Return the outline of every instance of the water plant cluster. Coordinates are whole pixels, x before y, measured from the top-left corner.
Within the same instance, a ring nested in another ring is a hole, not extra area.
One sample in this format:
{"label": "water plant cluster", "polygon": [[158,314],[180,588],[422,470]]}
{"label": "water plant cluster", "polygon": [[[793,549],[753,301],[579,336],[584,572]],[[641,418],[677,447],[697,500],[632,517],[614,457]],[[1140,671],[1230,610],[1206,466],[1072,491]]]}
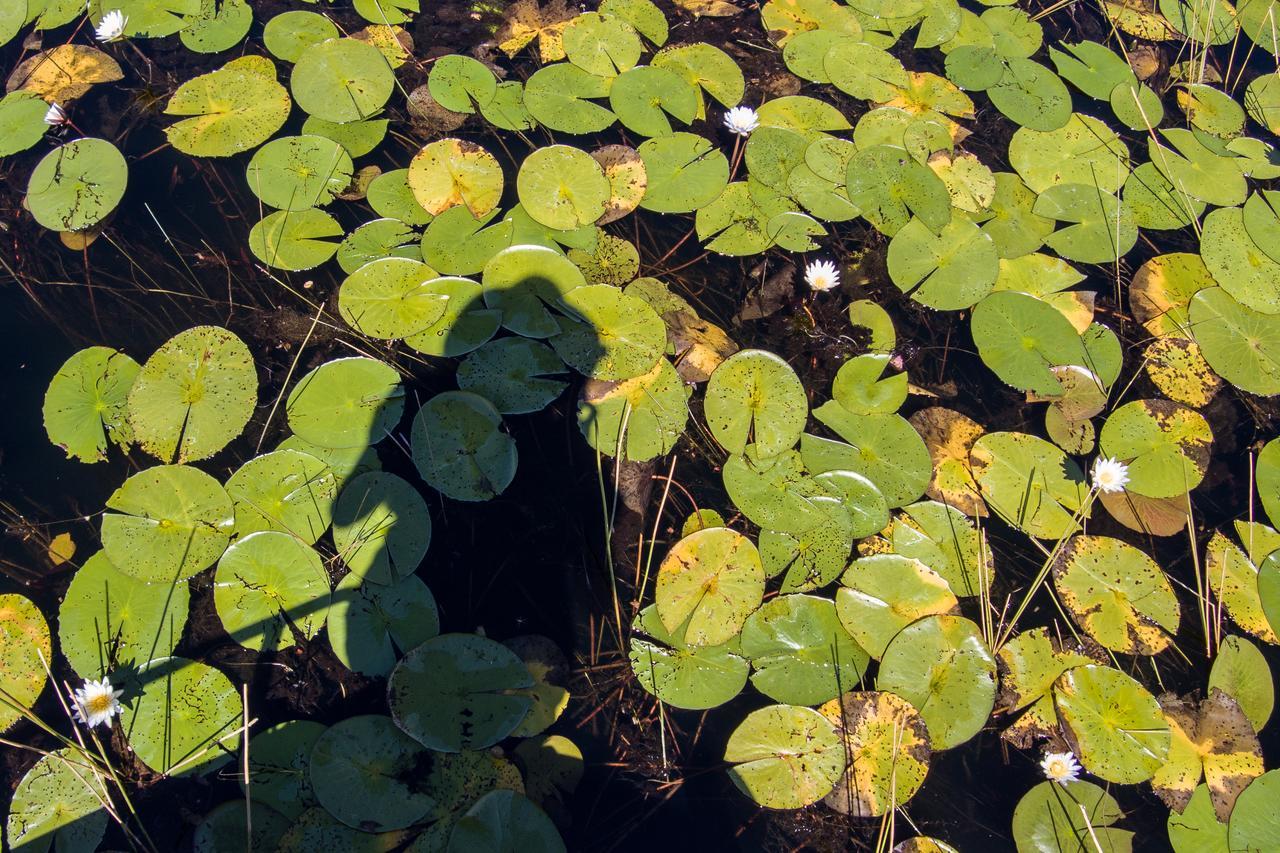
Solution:
{"label": "water plant cluster", "polygon": [[[590,11],[526,0],[483,12],[500,16],[483,50],[427,56],[410,34],[418,0],[355,0],[364,28],[342,31],[323,5],[256,20],[252,2],[26,0],[0,10],[0,42],[75,25],[74,33],[19,63],[0,102],[0,156],[45,146],[26,178],[25,208],[70,250],[91,253],[128,191],[129,156],[77,118],[76,99],[124,78],[119,53],[175,34],[186,51],[233,56],[168,91],[161,109],[168,144],[189,157],[229,164],[262,213],[242,239],[268,277],[333,269],[330,311],[377,352],[332,359],[261,390],[253,352],[233,331],[209,324],[182,331],[145,358],[105,344],[78,351],[49,382],[43,416],[50,440],[87,465],[124,451],[137,465],[100,516],[101,549],[79,565],[56,614],[15,593],[0,598],[2,723],[27,719],[47,686],[80,721],[75,729],[39,721],[65,745],[41,758],[12,793],[8,843],[94,850],[111,816],[137,847],[150,845],[113,762],[135,760],[162,777],[209,773],[244,759],[244,796],[217,806],[195,829],[196,849],[261,849],[563,850],[555,822],[581,773],[581,752],[551,728],[568,704],[566,655],[543,636],[498,639],[446,630],[418,569],[430,551],[433,495],[468,503],[500,497],[519,474],[521,453],[507,426],[576,393],[576,426],[606,472],[674,455],[714,468],[717,498],[659,531],[668,508],[669,476],[631,601],[613,600],[634,680],[670,713],[725,708],[724,770],[744,795],[768,810],[829,809],[874,827],[877,850],[953,850],[942,838],[902,838],[931,765],[974,740],[1045,773],[1001,819],[1020,851],[1126,850],[1158,841],[1135,836],[1114,792],[1140,787],[1176,851],[1272,850],[1280,836],[1280,775],[1262,759],[1275,693],[1265,647],[1280,644],[1280,532],[1280,443],[1269,438],[1280,371],[1280,80],[1275,0],[1104,0],[1030,8],[998,0],[768,0],[757,12],[717,3],[604,0]],[[238,686],[214,665],[174,656],[191,606],[187,581],[211,573],[217,618],[233,641],[262,655],[324,641],[348,670],[386,681],[385,713],[252,727]],[[772,306],[796,323],[838,300],[847,346],[829,378],[761,346],[745,348],[687,284],[691,280],[738,304],[792,265],[812,290]],[[984,425],[956,391],[943,350],[909,363],[899,328],[946,320],[976,356],[964,364],[1025,401],[1021,431]],[[758,50],[776,52],[791,84],[752,87],[729,45],[678,40],[672,17],[758,15]],[[398,352],[448,368],[457,388],[410,401]],[[1258,425],[1247,448],[1214,419],[1228,400],[1253,412]],[[394,170],[367,161],[409,133],[416,153]],[[1198,488],[1231,477],[1226,509],[1198,501]],[[407,453],[413,472],[383,471],[378,444]],[[1065,15],[1087,16],[1099,39],[1066,37]],[[688,240],[702,249],[677,275],[666,262]],[[271,411],[256,445],[244,429],[264,404]],[[1168,673],[1191,671],[1197,682],[1178,694]],[[81,684],[51,678],[64,660]]]}

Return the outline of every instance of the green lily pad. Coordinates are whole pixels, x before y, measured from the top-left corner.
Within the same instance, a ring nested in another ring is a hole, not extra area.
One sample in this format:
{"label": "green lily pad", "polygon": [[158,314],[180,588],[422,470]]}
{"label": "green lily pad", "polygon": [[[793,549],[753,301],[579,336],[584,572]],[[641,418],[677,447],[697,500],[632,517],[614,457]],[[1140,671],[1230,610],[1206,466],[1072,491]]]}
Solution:
{"label": "green lily pad", "polygon": [[1017,389],[1029,391],[1048,397],[1060,396],[1064,390],[1050,367],[1061,365],[1084,365],[1087,357],[1079,334],[1062,313],[1046,302],[1024,293],[1004,291],[990,294],[975,307],[970,328],[982,360],[1003,381]]}
{"label": "green lily pad", "polygon": [[898,59],[886,51],[860,41],[846,39],[834,42],[822,59],[822,67],[828,80],[839,89],[857,99],[884,102],[892,100],[909,82],[907,72]]}
{"label": "green lily pad", "polygon": [[1237,701],[1256,732],[1260,732],[1271,716],[1275,701],[1274,683],[1269,666],[1260,650],[1247,639],[1236,636],[1228,636],[1223,641],[1213,662],[1208,681],[1208,689],[1218,688]]}
{"label": "green lily pad", "polygon": [[101,805],[101,793],[96,787],[96,771],[71,747],[44,754],[20,779],[9,804],[6,832],[7,843],[13,850],[95,850],[100,843],[110,820]]}
{"label": "green lily pad", "polygon": [[128,178],[128,168],[123,156],[112,143],[102,139],[84,138],[71,141],[47,153],[31,174],[27,187],[26,205],[37,222],[49,229],[59,231],[83,230],[97,225],[113,211],[123,197]]}
{"label": "green lily pad", "polygon": [[996,665],[974,622],[958,616],[933,615],[914,622],[895,635],[884,650],[876,683],[877,689],[897,694],[919,709],[935,750],[945,750],[960,745],[975,735],[985,723],[994,704],[996,683]]}
{"label": "green lily pad", "polygon": [[904,149],[886,145],[877,145],[860,150],[849,162],[846,175],[846,188],[850,200],[870,223],[891,238],[907,225],[913,215],[929,230],[938,235],[951,221],[951,202],[945,184],[932,170],[918,162]]}
{"label": "green lily pad", "polygon": [[430,543],[432,529],[430,513],[419,492],[403,479],[391,473],[371,472],[356,477],[344,486],[334,509],[334,543],[339,555],[354,574],[373,583],[392,584],[412,574],[421,562]]}
{"label": "green lily pad", "polygon": [[317,552],[291,535],[276,531],[259,531],[238,539],[220,558],[213,586],[215,607],[227,633],[239,644],[256,651],[278,652],[315,636],[324,624],[330,604],[329,577]]}
{"label": "green lily pad", "polygon": [[296,62],[306,48],[327,40],[338,37],[339,32],[336,26],[329,18],[314,12],[295,10],[277,14],[267,21],[262,34],[263,44],[272,55],[286,62]]}
{"label": "green lily pad", "polygon": [[326,362],[306,374],[294,387],[287,400],[286,412],[290,428],[303,439],[325,447],[362,447],[377,442],[392,430],[402,417],[404,403],[399,374],[386,363],[364,357],[349,357]]}
{"label": "green lily pad", "polygon": [[401,221],[407,226],[418,227],[429,224],[434,217],[421,206],[408,182],[408,168],[383,172],[370,183],[367,189],[366,201],[380,216]]}
{"label": "green lily pad", "polygon": [[503,326],[524,337],[547,338],[556,334],[562,329],[546,308],[547,304],[557,304],[560,297],[587,283],[579,268],[554,248],[531,245],[513,245],[494,254],[484,265],[484,304],[490,308],[501,310]]}
{"label": "green lily pad", "polygon": [[0,730],[6,730],[25,716],[23,710],[32,708],[49,678],[49,668],[52,664],[52,647],[49,626],[40,611],[33,602],[19,594],[0,595],[0,689],[9,700],[0,705]]}
{"label": "green lily pad", "polygon": [[308,720],[290,720],[267,728],[253,735],[249,744],[249,767],[251,783],[248,789],[254,802],[264,804],[291,820],[297,819],[307,808],[317,805],[308,772],[312,749],[316,741],[326,729],[326,725]]}
{"label": "green lily pad", "polygon": [[562,332],[550,340],[558,355],[570,366],[590,378],[608,380],[628,379],[649,372],[666,351],[666,325],[648,304],[609,285],[586,285],[562,294],[558,302],[573,318],[568,324],[561,322]]}
{"label": "green lily pad", "polygon": [[290,86],[298,106],[309,114],[325,120],[340,123],[365,119],[377,113],[387,101],[394,89],[395,77],[384,55],[371,44],[350,38],[337,38],[313,44],[303,49],[292,71]]}
{"label": "green lily pad", "polygon": [[531,853],[564,853],[566,848],[555,825],[547,815],[523,795],[509,790],[496,790],[484,795],[457,820],[449,837],[448,853],[467,853],[479,850],[517,849]]}
{"label": "green lily pad", "polygon": [[390,257],[417,260],[421,259],[420,235],[402,221],[389,218],[383,218],[364,223],[345,236],[336,253],[336,259],[343,272],[349,275],[368,263]]}
{"label": "green lily pad", "polygon": [[[146,583],[119,571],[100,550],[89,558],[75,574],[59,609],[59,639],[61,651],[78,674],[87,679],[99,679],[119,668],[125,668],[171,654],[181,639],[188,615],[190,594],[186,584]],[[41,665],[38,672],[43,680],[44,669]]]}
{"label": "green lily pad", "polygon": [[1120,540],[1102,536],[1081,535],[1072,537],[1061,549],[1053,564],[1053,583],[1064,606],[1076,623],[1104,647],[1120,653],[1154,655],[1167,648],[1179,628],[1180,608],[1168,579],[1157,564],[1142,551]]}
{"label": "green lily pad", "polygon": [[1113,826],[1124,815],[1115,799],[1101,787],[1086,781],[1074,781],[1063,783],[1044,781],[1029,790],[1020,800],[1014,812],[1012,827],[1018,853],[1041,853],[1048,850],[1057,853],[1128,853],[1132,848],[1133,833]]}
{"label": "green lily pad", "polygon": [[294,212],[278,211],[268,215],[254,225],[249,236],[250,249],[258,259],[268,266],[291,271],[299,271],[313,268],[325,262],[337,251],[338,244],[325,238],[342,237],[342,226],[330,215],[316,208]]}
{"label": "green lily pad", "polygon": [[165,107],[164,114],[185,117],[166,129],[167,140],[178,150],[195,156],[226,157],[254,148],[269,139],[286,121],[292,105],[288,91],[277,82],[274,64],[263,56],[245,56],[231,61],[219,69],[190,79],[180,85]]}
{"label": "green lily pad", "polygon": [[127,419],[127,398],[140,369],[138,363],[124,353],[108,347],[95,346],[80,350],[63,363],[51,381],[45,395],[43,407],[44,424],[50,441],[67,452],[68,457],[88,463],[106,460],[107,441],[126,447],[133,441],[133,433]]}
{"label": "green lily pad", "polygon": [[650,605],[641,611],[632,627],[638,632],[648,635],[649,639],[633,634],[630,641],[630,658],[632,669],[642,687],[663,702],[678,708],[698,710],[719,706],[738,695],[747,683],[750,667],[746,659],[742,656],[736,639],[723,645],[688,647],[664,627],[658,616],[656,606]]}
{"label": "green lily pad", "polygon": [[752,711],[730,735],[725,752],[725,760],[733,765],[728,772],[735,785],[759,805],[777,809],[797,809],[818,801],[829,793],[845,771],[845,746],[835,724],[811,708],[786,705],[775,705]]}
{"label": "green lily pad", "polygon": [[338,143],[321,136],[304,135],[277,138],[264,145],[255,152],[247,168],[247,178],[250,189],[263,203],[278,209],[295,211],[327,205],[350,184],[353,170],[351,158]]}
{"label": "green lily pad", "polygon": [[243,849],[275,849],[290,826],[289,820],[275,809],[264,804],[255,804],[251,807],[243,800],[234,800],[217,805],[197,825],[192,835],[192,853],[221,853],[228,850]]}
{"label": "green lily pad", "polygon": [[310,454],[296,450],[281,449],[250,459],[227,480],[226,489],[233,501],[236,515],[235,535],[240,537],[259,530],[273,530],[288,533],[308,544],[313,544],[328,528],[332,518],[333,504],[337,492],[335,476],[327,464]]}
{"label": "green lily pad", "polygon": [[[9,93],[0,100],[0,130],[0,156],[9,156],[26,150],[37,144],[44,136],[49,126],[43,121],[49,106],[43,99],[31,92],[20,89]],[[0,34],[0,43],[6,41]]]}
{"label": "green lily pad", "polygon": [[1012,525],[1038,538],[1059,539],[1071,533],[1077,526],[1073,516],[1083,505],[1088,489],[1078,465],[1055,446],[1035,436],[1020,433],[994,432],[983,436],[975,443],[972,454],[976,479],[991,510]]}
{"label": "green lily pad", "polygon": [[1206,3],[1193,0],[1159,0],[1159,11],[1174,30],[1203,45],[1220,45],[1230,43],[1237,35],[1236,10],[1228,0],[1212,0]]}
{"label": "green lily pad", "polygon": [[1208,288],[1195,294],[1190,303],[1189,321],[1205,359],[1218,375],[1242,390],[1265,396],[1280,394],[1280,316],[1260,313],[1238,302],[1222,288]]}
{"label": "green lily pad", "polygon": [[1165,762],[1171,739],[1168,725],[1155,699],[1140,683],[1119,671],[1105,666],[1086,665],[1071,668],[1060,676],[1054,687],[1054,700],[1058,716],[1075,748],[1075,753],[1086,770],[1102,779],[1122,784],[1134,784],[1150,778]]}
{"label": "green lily pad", "polygon": [[868,662],[867,654],[842,626],[832,600],[815,596],[792,594],[775,597],[751,614],[741,628],[741,653],[751,661],[753,671],[751,679],[756,688],[772,699],[789,704],[814,705],[839,696],[843,688],[861,682]]}
{"label": "green lily pad", "polygon": [[729,164],[723,153],[716,149],[709,140],[697,134],[677,132],[670,135],[647,140],[637,148],[646,170],[648,185],[640,206],[644,209],[660,213],[687,213],[698,209],[714,200],[723,190],[729,181]]}
{"label": "green lily pad", "polygon": [[753,444],[759,457],[768,457],[793,447],[802,434],[808,411],[808,404],[804,389],[794,371],[782,358],[762,350],[743,350],[726,359],[713,373],[707,387],[704,401],[705,417],[713,435],[730,453],[741,454],[749,443]]}
{"label": "green lily pad", "polygon": [[1066,259],[1087,263],[1105,263],[1114,261],[1128,253],[1136,243],[1138,232],[1132,213],[1123,201],[1090,185],[1069,183],[1052,186],[1041,192],[1032,211],[1041,216],[1070,224],[1055,231],[1045,238],[1045,243]]}
{"label": "green lily pad", "polygon": [[928,451],[919,435],[906,419],[896,414],[855,415],[832,400],[814,410],[814,416],[844,440],[840,442],[808,434],[801,436],[801,452],[806,467],[815,474],[839,470],[851,471],[867,478],[882,494],[889,507],[903,506],[919,498],[929,483],[932,467]]}
{"label": "green lily pad", "polygon": [[501,430],[502,418],[492,404],[477,395],[461,391],[440,393],[426,402],[415,417],[412,428],[413,461],[426,483],[454,500],[471,501],[488,500],[502,493],[514,477],[517,464],[517,449],[511,437]]}
{"label": "green lily pad", "polygon": [[1219,822],[1214,810],[1207,785],[1199,784],[1181,814],[1171,809],[1166,823],[1170,843],[1176,853],[1229,853],[1228,824]]}
{"label": "green lily pad", "polygon": [[103,549],[111,563],[126,574],[147,583],[174,583],[192,576],[215,562],[227,546],[234,523],[234,513],[231,498],[213,478],[199,470],[185,466],[157,466],[132,475],[108,498],[101,531]]}
{"label": "green lily pad", "polygon": [[[723,467],[723,480],[726,491],[737,509],[753,522],[770,531],[799,536],[830,520],[831,516],[843,507],[843,496],[835,483],[821,484],[809,475],[799,453],[789,450],[763,458],[755,445],[748,445],[743,455],[730,457]],[[865,483],[859,483],[854,489],[866,496]]]}
{"label": "green lily pad", "polygon": [[546,377],[565,373],[568,369],[551,348],[540,342],[518,337],[511,337],[490,341],[471,353],[458,367],[457,380],[460,388],[489,399],[501,414],[518,414],[539,411],[556,399],[566,386],[566,382]]}
{"label": "green lily pad", "polygon": [[1205,264],[1219,285],[1239,303],[1253,310],[1267,314],[1280,314],[1280,284],[1275,277],[1280,276],[1280,263],[1270,257],[1251,236],[1255,232],[1267,239],[1263,213],[1255,202],[1247,219],[1240,208],[1224,208],[1213,211],[1205,217],[1201,238],[1201,253]]}
{"label": "green lily pad", "polygon": [[[666,47],[653,57],[652,64],[657,67],[667,68],[679,74],[690,83],[697,86],[724,107],[730,108],[741,103],[745,92],[745,81],[743,73],[736,62],[721,48],[703,42]],[[700,104],[698,117],[704,117],[705,110]]]}
{"label": "green lily pad", "polygon": [[1249,190],[1244,176],[1234,158],[1221,157],[1203,145],[1190,130],[1182,128],[1169,128],[1159,131],[1175,150],[1161,146],[1153,137],[1148,144],[1149,159],[1164,176],[1182,192],[1209,204],[1226,207],[1242,204]]}
{"label": "green lily pad", "polygon": [[999,270],[999,257],[994,241],[968,218],[957,212],[937,235],[915,216],[893,236],[888,249],[888,272],[895,285],[915,301],[938,310],[959,310],[973,306],[988,294],[995,283]]}
{"label": "green lily pad", "polygon": [[820,708],[819,712],[837,726],[848,755],[853,757],[833,789],[824,799],[824,803],[838,812],[858,817],[872,817],[884,814],[900,806],[914,796],[925,780],[932,751],[928,730],[921,716],[911,704],[895,694],[886,692],[854,691],[832,700]]}
{"label": "green lily pad", "polygon": [[611,194],[609,181],[600,165],[584,151],[565,145],[552,145],[537,150],[528,156],[521,165],[517,180],[517,191],[523,208],[538,222],[552,229],[567,230],[595,222],[603,215]]}
{"label": "green lily pad", "polygon": [[610,80],[591,74],[571,63],[557,63],[542,67],[532,74],[525,83],[524,104],[534,120],[552,130],[576,134],[598,133],[613,124],[616,118],[611,110],[590,100],[606,98],[609,94]]}
{"label": "green lily pad", "polygon": [[897,517],[891,529],[893,552],[922,561],[944,579],[956,596],[976,596],[990,587],[993,571],[992,556],[984,534],[956,508],[936,501],[924,501],[903,507],[905,515]]}
{"label": "green lily pad", "polygon": [[472,351],[492,338],[499,328],[503,315],[501,310],[484,308],[482,298],[483,287],[467,278],[447,276],[431,281],[432,291],[446,295],[445,315],[425,329],[406,338],[404,343],[421,353],[441,357],[457,357]]}
{"label": "green lily pad", "polygon": [[1120,190],[1129,174],[1129,156],[1124,144],[1103,121],[1081,114],[1073,114],[1068,122],[1059,129],[1043,132],[1024,127],[1015,133],[1009,145],[1009,161],[1029,188],[1038,194],[1052,187],[1064,184],[1084,184],[1095,192],[1114,193]]}
{"label": "green lily pad", "polygon": [[1206,419],[1194,409],[1166,400],[1136,400],[1115,409],[1107,419],[1100,434],[1100,450],[1104,455],[1122,460],[1128,465],[1129,481],[1124,488],[1152,498],[1167,498],[1182,495],[1198,486],[1205,475],[1210,459],[1213,434]]}
{"label": "green lily pad", "polygon": [[1003,114],[1021,127],[1038,132],[1050,132],[1064,127],[1072,117],[1070,92],[1058,76],[1044,66],[1029,59],[1015,56],[1005,58],[1006,67],[999,81],[985,90],[993,105]]}
{"label": "green lily pad", "polygon": [[646,137],[661,136],[672,132],[671,117],[688,126],[698,113],[699,101],[698,89],[675,71],[655,66],[638,66],[625,71],[614,80],[609,92],[610,106],[624,127],[633,132]]}
{"label": "green lily pad", "polygon": [[836,594],[836,611],[841,622],[862,648],[874,659],[881,660],[891,639],[911,623],[925,616],[951,613],[959,604],[946,580],[919,560],[898,554],[878,554],[854,560],[841,579],[841,586]]}
{"label": "green lily pad", "polygon": [[529,697],[512,692],[533,687],[533,680],[521,659],[498,642],[470,634],[442,634],[410,650],[396,666],[389,679],[387,697],[397,726],[428,748],[444,752],[488,748],[509,735],[523,721],[532,703]]}
{"label": "green lily pad", "polygon": [[[784,593],[804,592],[828,585],[841,573],[848,561],[851,543],[855,538],[855,522],[840,500],[814,500],[809,503],[823,520],[797,533],[762,530],[759,537],[759,548],[766,573],[771,577],[785,572],[781,588]],[[843,472],[853,477],[852,472]]]}
{"label": "green lily pad", "polygon": [[721,645],[737,635],[748,617],[759,605],[764,593],[764,572],[758,551],[749,539],[727,528],[718,527],[700,530],[678,541],[665,556],[658,571],[655,593],[656,610],[664,628],[689,647]]}
{"label": "green lily pad", "polygon": [[375,338],[392,340],[410,337],[425,330],[444,316],[449,296],[434,285],[439,278],[435,270],[419,260],[396,257],[384,257],[365,264],[347,276],[340,289],[338,303],[343,319],[362,333]]}
{"label": "green lily pad", "polygon": [[233,758],[239,745],[243,708],[239,691],[219,670],[199,662],[176,656],[154,659],[139,669],[140,690],[122,716],[121,727],[136,757],[154,772],[172,775],[206,774]]}
{"label": "green lily pad", "polygon": [[1280,828],[1280,816],[1277,812],[1277,803],[1280,799],[1280,771],[1272,770],[1253,780],[1238,797],[1228,825],[1228,841],[1230,850],[1259,851],[1264,850],[1273,843]]}
{"label": "green lily pad", "polygon": [[328,637],[335,654],[348,669],[370,676],[384,677],[390,674],[401,654],[440,634],[437,604],[429,589],[416,575],[410,574],[390,585],[367,582],[353,571],[345,576],[335,588],[328,623]]}
{"label": "green lily pad", "polygon": [[366,832],[383,832],[403,828],[422,820],[437,806],[435,800],[418,785],[419,768],[430,759],[429,753],[397,727],[389,716],[363,715],[346,719],[326,729],[317,739],[312,750],[308,774],[314,795],[319,804],[341,822]]}

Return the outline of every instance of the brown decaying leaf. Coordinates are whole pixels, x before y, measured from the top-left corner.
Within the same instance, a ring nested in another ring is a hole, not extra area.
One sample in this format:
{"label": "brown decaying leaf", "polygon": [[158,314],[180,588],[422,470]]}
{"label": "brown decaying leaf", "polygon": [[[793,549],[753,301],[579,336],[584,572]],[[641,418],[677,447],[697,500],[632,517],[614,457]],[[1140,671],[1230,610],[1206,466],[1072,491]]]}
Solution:
{"label": "brown decaying leaf", "polygon": [[1226,823],[1237,797],[1250,782],[1264,772],[1260,743],[1254,729],[1234,698],[1214,687],[1207,698],[1198,704],[1172,694],[1161,695],[1159,702],[1173,734],[1168,760],[1152,779],[1153,791],[1174,811],[1181,813],[1190,800],[1203,773],[1218,820]]}
{"label": "brown decaying leaf", "polygon": [[545,63],[561,60],[566,56],[561,36],[566,25],[578,15],[577,10],[569,8],[565,0],[554,0],[540,7],[535,0],[518,0],[507,8],[505,22],[495,35],[499,48],[511,57],[537,39],[540,59]]}
{"label": "brown decaying leaf", "polygon": [[972,474],[969,455],[974,442],[986,432],[980,424],[960,413],[943,407],[931,407],[915,413],[908,419],[924,441],[933,463],[933,473],[925,493],[931,498],[947,504],[972,517],[985,517],[988,512]]}
{"label": "brown decaying leaf", "polygon": [[64,105],[86,93],[94,84],[122,79],[123,73],[119,65],[111,56],[96,48],[75,44],[62,44],[28,58],[16,67],[6,82],[6,92],[22,89],[33,92],[48,102]]}
{"label": "brown decaying leaf", "polygon": [[635,149],[624,145],[615,144],[604,146],[590,154],[601,167],[610,183],[611,195],[604,212],[596,222],[600,226],[613,222],[634,211],[638,206],[647,188],[647,173],[643,161]]}
{"label": "brown decaying leaf", "polygon": [[675,5],[691,13],[696,17],[727,17],[739,14],[745,10],[725,0],[673,0]]}

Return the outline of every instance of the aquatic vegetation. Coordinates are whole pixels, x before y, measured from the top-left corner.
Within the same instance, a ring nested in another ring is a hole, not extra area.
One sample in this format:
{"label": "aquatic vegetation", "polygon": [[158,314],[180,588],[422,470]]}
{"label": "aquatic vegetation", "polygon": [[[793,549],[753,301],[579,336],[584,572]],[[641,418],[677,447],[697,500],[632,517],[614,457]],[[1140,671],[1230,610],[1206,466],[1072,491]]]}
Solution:
{"label": "aquatic vegetation", "polygon": [[[69,668],[82,685],[71,703],[90,733],[99,725],[160,776],[207,776],[243,757],[245,797],[212,805],[193,835],[197,850],[241,845],[245,826],[264,849],[562,850],[565,806],[582,771],[582,752],[561,734],[546,734],[570,705],[568,657],[546,637],[467,634],[418,574],[451,507],[508,499],[513,484],[543,451],[522,429],[540,413],[573,417],[601,488],[612,626],[628,676],[656,701],[665,773],[667,712],[711,711],[729,781],[758,805],[776,811],[819,805],[854,820],[877,818],[878,850],[897,841],[896,817],[962,752],[1003,749],[1028,783],[1011,815],[998,817],[1018,850],[1129,850],[1157,800],[1132,800],[1121,786],[1147,786],[1168,809],[1167,840],[1178,851],[1264,849],[1276,832],[1279,770],[1265,771],[1263,729],[1273,714],[1273,677],[1265,653],[1243,634],[1280,644],[1280,441],[1269,432],[1280,392],[1279,94],[1271,0],[1110,0],[1071,12],[1089,18],[1077,33],[1054,18],[1066,7],[947,0],[769,0],[757,12],[705,1],[606,0],[590,12],[528,0],[470,7],[491,43],[467,55],[415,43],[418,0],[288,10],[265,21],[259,37],[253,2],[34,3],[0,15],[0,42],[80,22],[77,42],[39,50],[19,63],[0,102],[0,155],[26,157],[25,209],[86,259],[127,201],[138,154],[75,103],[119,83],[124,52],[172,34],[193,54],[236,52],[164,91],[153,106],[167,140],[190,167],[235,180],[250,201],[235,252],[317,313],[284,369],[267,371],[251,345],[220,324],[174,334],[144,359],[119,339],[75,352],[47,385],[43,416],[49,440],[88,466],[127,455],[132,467],[104,504],[100,550],[81,563],[64,594],[56,628],[22,595],[0,599],[1,723],[34,716],[45,683]],[[223,633],[261,664],[292,650],[320,647],[361,678],[386,680],[375,704],[328,725],[300,718],[253,723],[236,678],[181,642],[201,595]],[[9,837],[98,843],[107,815],[90,807],[128,802],[106,749],[68,742],[49,752],[17,783]],[[636,548],[634,582],[620,581],[606,478],[664,484]],[[735,44],[670,43],[668,12],[750,20],[776,68],[751,76]],[[321,317],[346,348],[302,359]],[[677,460],[709,474],[694,492],[674,476]],[[130,839],[149,847],[135,817],[109,810]],[[892,850],[952,850],[922,833]],[[421,383],[418,367],[454,384]]]}

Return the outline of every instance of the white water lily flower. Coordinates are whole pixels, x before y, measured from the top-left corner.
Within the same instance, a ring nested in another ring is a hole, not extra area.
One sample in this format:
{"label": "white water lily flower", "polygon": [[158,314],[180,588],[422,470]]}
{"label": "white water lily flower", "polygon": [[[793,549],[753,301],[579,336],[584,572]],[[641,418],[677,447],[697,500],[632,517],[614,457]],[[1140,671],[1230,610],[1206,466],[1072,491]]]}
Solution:
{"label": "white water lily flower", "polygon": [[805,274],[805,280],[811,289],[818,291],[828,291],[838,286],[840,278],[838,270],[835,264],[829,261],[815,261],[808,264]]}
{"label": "white water lily flower", "polygon": [[72,693],[70,696],[77,721],[91,728],[100,725],[109,726],[113,718],[121,713],[121,706],[118,700],[124,691],[113,690],[108,677],[104,677],[99,683],[87,678],[83,686]]}
{"label": "white water lily flower", "polygon": [[1118,493],[1123,491],[1129,480],[1127,465],[1114,458],[1100,457],[1096,459],[1092,468],[1092,480],[1094,488],[1103,493]]}
{"label": "white water lily flower", "polygon": [[759,127],[759,117],[755,110],[746,106],[736,106],[726,112],[724,119],[724,123],[727,129],[738,136],[747,136]]}
{"label": "white water lily flower", "polygon": [[106,12],[95,28],[95,38],[100,42],[104,43],[118,41],[124,37],[124,29],[127,24],[128,18],[120,9]]}
{"label": "white water lily flower", "polygon": [[46,112],[43,120],[47,125],[56,127],[66,124],[68,120],[65,112],[61,106],[56,103],[52,103]]}
{"label": "white water lily flower", "polygon": [[1047,779],[1062,784],[1077,781],[1082,769],[1074,756],[1071,752],[1056,753],[1048,752],[1043,757],[1040,763],[1041,768]]}

